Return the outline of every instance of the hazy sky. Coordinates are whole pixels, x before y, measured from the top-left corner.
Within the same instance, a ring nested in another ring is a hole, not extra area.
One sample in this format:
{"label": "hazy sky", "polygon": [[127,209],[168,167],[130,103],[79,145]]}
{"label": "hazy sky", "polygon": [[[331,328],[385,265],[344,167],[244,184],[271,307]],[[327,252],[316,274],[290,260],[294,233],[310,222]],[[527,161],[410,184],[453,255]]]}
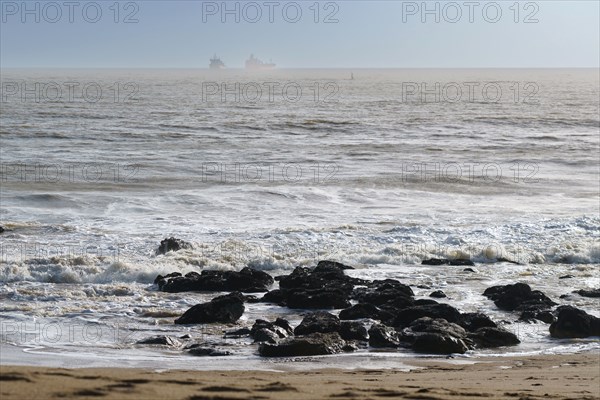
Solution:
{"label": "hazy sky", "polygon": [[[158,67],[206,68],[213,53],[217,53],[229,67],[241,67],[251,52],[266,61],[271,59],[282,67],[598,67],[600,55],[599,1],[470,1],[427,1],[425,7],[433,13],[424,13],[422,1],[261,1],[121,1],[115,6],[115,1],[1,1],[0,66],[5,67]],[[224,14],[225,7],[233,12]]]}

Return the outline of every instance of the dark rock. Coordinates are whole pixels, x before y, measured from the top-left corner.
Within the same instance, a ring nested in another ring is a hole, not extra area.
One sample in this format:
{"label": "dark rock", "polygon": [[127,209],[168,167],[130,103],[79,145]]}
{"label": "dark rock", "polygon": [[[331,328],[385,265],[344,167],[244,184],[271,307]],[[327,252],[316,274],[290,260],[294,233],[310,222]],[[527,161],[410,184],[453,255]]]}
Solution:
{"label": "dark rock", "polygon": [[340,309],[349,307],[350,303],[348,299],[349,291],[341,289],[327,287],[322,289],[293,289],[288,291],[285,303],[288,308],[297,309]]}
{"label": "dark rock", "polygon": [[198,356],[212,356],[210,357],[219,356],[227,356],[232,354],[228,351],[224,351],[210,348],[206,347],[193,347],[187,352],[191,355]]}
{"label": "dark rock", "polygon": [[[180,277],[183,275],[182,274],[178,272],[174,272],[164,276],[160,275],[157,276],[154,281],[154,284],[159,284],[160,287],[161,283],[161,281],[166,281],[164,280],[171,278]],[[165,283],[163,282],[162,282],[163,285]]]}
{"label": "dark rock", "polygon": [[521,314],[519,320],[531,322],[537,320],[550,324],[556,320],[556,318],[552,312],[548,311],[525,310]]}
{"label": "dark rock", "polygon": [[600,288],[596,289],[593,289],[589,290],[583,289],[575,291],[575,293],[579,294],[580,296],[587,297],[596,298],[600,297]]}
{"label": "dark rock", "polygon": [[277,343],[280,338],[278,334],[277,333],[273,331],[268,329],[262,328],[263,329],[258,329],[254,331],[253,338],[254,338],[254,342],[260,342]]}
{"label": "dark rock", "polygon": [[322,269],[336,268],[342,270],[350,270],[354,269],[353,267],[345,265],[341,263],[336,262],[327,260],[323,260],[319,261],[315,269],[315,271]]}
{"label": "dark rock", "polygon": [[443,291],[439,290],[433,292],[428,296],[435,298],[443,298],[447,297],[445,293]]}
{"label": "dark rock", "polygon": [[4,227],[0,226],[0,233],[6,232],[5,231]]}
{"label": "dark rock", "polygon": [[438,302],[432,299],[416,299],[413,305],[416,306],[426,305],[439,304]]}
{"label": "dark rock", "polygon": [[254,340],[256,342],[263,342],[276,343],[280,339],[293,335],[293,331],[288,321],[277,317],[277,320],[273,323],[264,320],[258,319],[252,327],[250,331],[250,335]]}
{"label": "dark rock", "polygon": [[288,335],[292,335],[294,334],[294,330],[288,321],[282,318],[277,318],[272,324],[283,329],[287,334]]}
{"label": "dark rock", "polygon": [[399,311],[396,315],[393,326],[399,327],[404,327],[408,325],[413,321],[422,317],[439,318],[445,319],[446,321],[454,323],[460,321],[460,312],[455,308],[446,304],[433,304],[429,305],[412,306]]}
{"label": "dark rock", "polygon": [[463,269],[463,272],[468,272],[473,273],[477,272],[474,269],[470,268],[467,268]]}
{"label": "dark rock", "polygon": [[498,286],[491,287],[485,290],[483,295],[494,301],[495,304],[501,309],[509,311],[520,310],[542,310],[557,305],[540,291],[532,291],[529,285],[522,283],[517,283],[512,285]]}
{"label": "dark rock", "polygon": [[561,306],[556,309],[558,316],[556,321],[549,326],[550,333],[553,338],[583,338],[593,336],[600,336],[600,318],[588,314],[584,311],[571,306]]}
{"label": "dark rock", "polygon": [[411,288],[407,285],[405,285],[396,280],[391,279],[379,280],[367,283],[367,287],[355,288],[352,294],[352,298],[356,300],[360,303],[366,303],[378,306],[388,303],[388,306],[392,307],[392,302],[396,303],[394,307],[402,308],[410,305],[414,302],[413,298],[414,294]]}
{"label": "dark rock", "polygon": [[225,338],[239,338],[246,337],[250,336],[251,332],[251,330],[247,328],[243,328],[239,329],[225,332],[224,335]]}
{"label": "dark rock", "polygon": [[242,293],[234,292],[227,295],[220,296],[213,299],[209,302],[195,305],[189,309],[179,318],[174,322],[177,324],[192,324],[217,322],[226,323],[232,323],[238,320],[242,315],[245,310]]}
{"label": "dark rock", "polygon": [[559,279],[569,279],[575,277],[572,275],[569,274],[561,276],[560,275]]}
{"label": "dark rock", "polygon": [[395,348],[401,345],[400,335],[394,328],[386,326],[382,324],[373,324],[368,332],[369,338],[369,344],[371,347],[382,348],[388,348],[386,347]]}
{"label": "dark rock", "polygon": [[359,303],[348,308],[341,310],[338,317],[342,320],[353,320],[367,318],[378,319],[379,309],[375,306],[371,304],[365,303]]}
{"label": "dark rock", "polygon": [[301,322],[294,330],[294,335],[307,335],[313,333],[321,333],[338,332],[341,326],[339,318],[336,316],[324,311],[318,311],[306,315]]}
{"label": "dark rock", "polygon": [[260,301],[265,302],[278,304],[285,305],[285,301],[287,297],[287,292],[285,292],[279,289],[275,289],[266,293],[265,294]]}
{"label": "dark rock", "polygon": [[156,251],[157,255],[161,254],[165,254],[170,251],[178,251],[182,249],[192,249],[192,245],[190,243],[180,239],[172,237],[165,239],[161,241],[160,245]]}
{"label": "dark rock", "polygon": [[340,326],[339,333],[341,337],[345,340],[349,341],[353,340],[366,341],[370,338],[369,337],[367,330],[362,323],[354,321],[342,321]]}
{"label": "dark rock", "polygon": [[446,259],[430,258],[431,259],[422,260],[421,264],[424,265],[447,265],[449,262],[450,261]]}
{"label": "dark rock", "polygon": [[469,333],[469,338],[480,348],[489,348],[518,345],[520,341],[515,334],[499,327],[483,327],[478,329],[473,333]]}
{"label": "dark rock", "polygon": [[137,344],[162,345],[174,347],[179,347],[183,344],[179,340],[170,336],[160,335],[161,336],[156,336],[144,339],[137,342]]}
{"label": "dark rock", "polygon": [[455,259],[449,259],[429,258],[431,259],[423,260],[421,264],[424,265],[435,265],[433,266],[441,265],[464,266],[473,266],[474,264],[471,260]]}
{"label": "dark rock", "polygon": [[264,343],[260,344],[258,350],[260,355],[264,357],[283,357],[306,356],[334,354],[342,352],[346,348],[346,343],[336,331],[331,333],[313,333],[309,335],[301,337],[290,337],[282,340],[276,344]]}
{"label": "dark rock", "polygon": [[342,264],[329,261],[322,261],[313,269],[298,266],[291,274],[277,277],[280,287],[278,292],[271,293],[263,297],[263,301],[275,302],[290,308],[312,309],[319,308],[331,308],[335,309],[346,308],[350,306],[349,297],[355,284],[363,284],[365,281],[345,275],[344,270],[350,268]]}
{"label": "dark rock", "polygon": [[265,272],[246,267],[239,271],[229,271],[203,270],[200,275],[196,272],[190,272],[184,277],[177,273],[168,275],[164,277],[158,276],[155,281],[159,285],[159,290],[173,293],[177,292],[196,291],[231,291],[254,292],[266,292],[274,282],[273,278]]}
{"label": "dark rock", "polygon": [[446,319],[423,317],[413,321],[405,331],[408,335],[413,334],[428,333],[435,333],[449,336],[460,339],[466,338],[467,334],[465,329],[457,324],[448,322]]}
{"label": "dark rock", "polygon": [[185,334],[179,337],[181,339],[191,339],[191,335],[189,334]]}
{"label": "dark rock", "polygon": [[457,323],[465,329],[470,332],[474,332],[480,328],[486,327],[490,327],[494,328],[497,327],[497,324],[484,314],[480,313],[462,313]]}
{"label": "dark rock", "polygon": [[459,339],[451,336],[438,333],[424,333],[417,336],[412,346],[413,350],[417,352],[433,354],[448,354],[457,353],[464,354],[469,348],[463,339]]}

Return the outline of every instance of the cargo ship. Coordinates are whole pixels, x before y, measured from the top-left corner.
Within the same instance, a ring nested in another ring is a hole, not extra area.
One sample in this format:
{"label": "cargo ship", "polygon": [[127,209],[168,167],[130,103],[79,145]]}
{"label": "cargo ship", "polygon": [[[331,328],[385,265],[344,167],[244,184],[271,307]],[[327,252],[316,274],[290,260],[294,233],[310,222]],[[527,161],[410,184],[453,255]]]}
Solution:
{"label": "cargo ship", "polygon": [[275,68],[277,64],[271,63],[273,62],[266,63],[257,58],[252,54],[251,54],[249,59],[245,61],[245,65],[246,69],[251,70],[270,70]]}
{"label": "cargo ship", "polygon": [[218,57],[217,58],[216,53],[211,60],[210,58],[210,62],[209,67],[211,69],[216,69],[216,70],[225,68],[225,65],[222,60]]}

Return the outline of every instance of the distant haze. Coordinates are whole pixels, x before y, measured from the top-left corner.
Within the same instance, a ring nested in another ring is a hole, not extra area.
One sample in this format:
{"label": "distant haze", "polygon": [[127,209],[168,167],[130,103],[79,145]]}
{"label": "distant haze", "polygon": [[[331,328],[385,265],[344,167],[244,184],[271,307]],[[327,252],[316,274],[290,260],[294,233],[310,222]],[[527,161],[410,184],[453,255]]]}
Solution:
{"label": "distant haze", "polygon": [[207,68],[209,60],[216,53],[228,67],[241,68],[251,53],[266,62],[271,60],[282,68],[335,68],[474,67],[599,67],[599,7],[598,1],[474,2],[335,1],[264,2],[149,1],[119,2],[78,2],[70,8],[60,1],[15,2],[2,0],[1,5],[0,67],[94,67]]}

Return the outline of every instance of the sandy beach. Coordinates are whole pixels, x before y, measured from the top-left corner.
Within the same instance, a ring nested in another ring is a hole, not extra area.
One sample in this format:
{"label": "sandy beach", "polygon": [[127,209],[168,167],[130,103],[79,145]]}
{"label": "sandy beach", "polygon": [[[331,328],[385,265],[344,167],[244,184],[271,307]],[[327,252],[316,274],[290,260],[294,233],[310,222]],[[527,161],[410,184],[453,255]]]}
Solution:
{"label": "sandy beach", "polygon": [[425,399],[483,398],[530,399],[600,399],[600,353],[588,353],[575,355],[491,358],[479,359],[477,363],[471,364],[445,359],[412,360],[407,363],[417,368],[410,371],[390,370],[352,370],[330,369],[300,372],[232,371],[206,371],[122,369],[67,369],[18,366],[0,366],[1,396],[3,400],[16,399],[100,398],[107,399],[290,399],[344,398],[363,399],[392,398]]}

